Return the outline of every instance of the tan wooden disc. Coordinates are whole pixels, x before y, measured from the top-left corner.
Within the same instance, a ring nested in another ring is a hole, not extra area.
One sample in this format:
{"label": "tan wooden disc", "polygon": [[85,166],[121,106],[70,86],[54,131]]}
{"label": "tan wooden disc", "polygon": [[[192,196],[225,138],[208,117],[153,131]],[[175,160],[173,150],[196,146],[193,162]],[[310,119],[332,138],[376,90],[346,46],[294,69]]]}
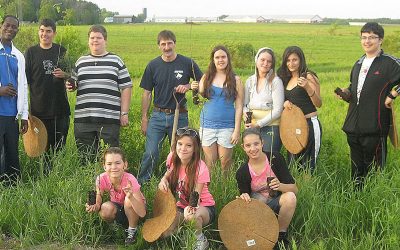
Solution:
{"label": "tan wooden disc", "polygon": [[146,220],[143,226],[142,231],[143,238],[148,242],[153,242],[157,240],[161,235],[163,233],[171,226],[175,218],[176,214],[176,203],[175,199],[170,190],[166,193],[160,190],[158,190],[154,199],[153,208],[153,218]]}
{"label": "tan wooden disc", "polygon": [[297,154],[301,152],[307,146],[309,133],[308,126],[306,119],[303,113],[300,108],[293,104],[291,109],[287,108],[284,109],[281,115],[280,126],[280,137],[284,146],[289,152],[293,154]]}
{"label": "tan wooden disc", "polygon": [[23,135],[23,139],[24,147],[26,154],[30,157],[37,157],[39,156],[46,151],[47,147],[47,144],[48,136],[46,128],[43,123],[40,119],[32,115],[30,115],[28,119],[28,128],[27,132]]}
{"label": "tan wooden disc", "polygon": [[273,249],[277,241],[279,232],[279,225],[275,214],[266,204],[254,199],[249,203],[248,203],[241,199],[236,199],[225,206],[220,213],[218,220],[218,227],[221,238],[225,246],[229,249],[266,249],[264,250]]}

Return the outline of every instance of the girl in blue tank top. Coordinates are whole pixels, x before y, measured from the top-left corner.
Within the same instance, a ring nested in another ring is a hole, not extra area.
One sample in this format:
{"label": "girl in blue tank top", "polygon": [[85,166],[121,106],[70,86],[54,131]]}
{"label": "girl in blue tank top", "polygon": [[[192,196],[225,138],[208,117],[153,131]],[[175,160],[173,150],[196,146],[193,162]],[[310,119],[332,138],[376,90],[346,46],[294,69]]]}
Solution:
{"label": "girl in blue tank top", "polygon": [[207,71],[203,76],[199,83],[192,82],[192,89],[198,89],[200,94],[207,100],[200,114],[200,136],[207,166],[213,166],[218,159],[220,159],[222,169],[227,171],[231,164],[232,154],[234,145],[238,142],[240,135],[240,124],[243,108],[243,102],[244,90],[239,77],[234,74],[231,62],[231,57],[228,50],[223,46],[219,45],[214,48],[211,53],[209,66]]}

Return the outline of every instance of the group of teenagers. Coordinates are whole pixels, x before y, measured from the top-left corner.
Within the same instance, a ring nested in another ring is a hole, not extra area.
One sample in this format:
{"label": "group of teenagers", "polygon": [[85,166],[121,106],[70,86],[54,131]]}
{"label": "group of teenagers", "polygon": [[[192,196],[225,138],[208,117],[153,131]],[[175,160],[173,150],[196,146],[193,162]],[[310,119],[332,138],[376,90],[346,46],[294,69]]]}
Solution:
{"label": "group of teenagers", "polygon": [[[94,25],[88,31],[88,42],[90,53],[78,59],[72,72],[65,72],[60,62],[67,51],[64,47],[53,42],[56,32],[55,22],[47,18],[41,21],[39,27],[39,44],[28,49],[24,55],[11,43],[18,31],[20,21],[14,16],[4,16],[1,26],[0,69],[0,151],[2,148],[1,176],[3,183],[20,175],[18,152],[18,133],[26,133],[28,113],[37,116],[45,125],[48,132],[48,150],[58,150],[64,146],[69,127],[70,111],[66,91],[77,91],[74,121],[74,135],[78,150],[86,156],[97,153],[101,139],[110,146],[103,154],[102,163],[105,171],[96,178],[96,204],[86,204],[86,212],[98,212],[101,218],[109,222],[115,221],[127,227],[126,245],[136,241],[138,221],[146,215],[146,200],[139,188],[151,179],[154,168],[159,164],[159,154],[165,138],[174,139],[166,163],[167,168],[157,187],[163,192],[170,190],[177,196],[177,213],[174,223],[162,236],[170,236],[182,221],[195,221],[196,231],[196,249],[207,249],[209,244],[201,229],[216,220],[215,202],[208,188],[212,181],[209,173],[219,159],[223,171],[227,172],[232,164],[233,147],[241,141],[242,147],[249,159],[235,172],[239,193],[238,197],[248,202],[255,198],[265,203],[277,214],[279,225],[279,236],[276,248],[289,246],[287,230],[296,208],[297,186],[280,151],[282,146],[279,133],[279,119],[284,108],[291,109],[294,104],[301,109],[308,124],[309,134],[308,144],[300,154],[288,154],[289,162],[295,161],[303,169],[314,172],[321,143],[321,126],[317,116],[317,110],[322,104],[319,81],[316,73],[308,69],[303,51],[297,46],[287,47],[283,53],[281,66],[275,71],[276,58],[273,50],[266,47],[259,49],[255,57],[255,74],[249,77],[244,86],[233,70],[230,53],[226,47],[219,45],[212,49],[208,67],[204,75],[194,60],[176,53],[176,37],[172,31],[164,30],[157,35],[157,42],[161,55],[150,61],[145,69],[140,84],[143,89],[141,111],[141,129],[146,138],[145,149],[138,178],[127,172],[128,163],[123,152],[119,147],[120,126],[128,126],[132,82],[127,68],[120,56],[106,51],[107,31],[102,25]],[[353,66],[348,87],[342,89],[338,98],[350,103],[343,129],[346,133],[351,155],[352,176],[355,183],[362,186],[363,180],[374,166],[383,167],[386,160],[386,144],[390,123],[390,109],[400,90],[396,85],[400,82],[400,64],[398,59],[384,53],[381,48],[384,35],[383,27],[376,23],[366,23],[361,30],[361,45],[365,53]],[[199,118],[200,130],[188,127],[188,113],[185,95],[190,89],[199,93],[205,100]],[[189,206],[189,195],[196,190],[200,196],[197,207]],[[173,136],[173,128],[175,109],[179,109],[178,128]],[[102,197],[105,191],[109,193],[111,200],[103,202]],[[241,121],[245,121],[245,130],[241,132]],[[271,190],[278,191],[278,195],[270,195]],[[28,87],[30,96],[30,106],[28,110]],[[253,117],[247,117],[250,110]],[[272,181],[267,182],[268,177],[272,177]],[[203,151],[204,161],[200,158]]]}

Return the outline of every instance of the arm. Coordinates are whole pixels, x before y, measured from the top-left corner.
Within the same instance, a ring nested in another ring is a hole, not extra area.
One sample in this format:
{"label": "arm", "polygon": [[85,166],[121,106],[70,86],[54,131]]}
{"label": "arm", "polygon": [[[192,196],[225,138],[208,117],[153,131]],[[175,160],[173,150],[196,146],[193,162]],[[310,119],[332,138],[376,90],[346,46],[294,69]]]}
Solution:
{"label": "arm", "polygon": [[248,107],[250,100],[250,95],[251,81],[251,77],[249,77],[246,82],[244,90],[244,99],[243,112],[245,115],[245,112],[249,111],[249,107]]}
{"label": "arm", "polygon": [[277,77],[273,80],[272,93],[272,98],[273,102],[272,103],[273,105],[271,113],[262,119],[256,122],[259,127],[263,127],[268,125],[273,121],[279,118],[280,117],[283,110],[284,96],[284,90],[282,81],[278,78]]}
{"label": "arm", "polygon": [[240,136],[241,122],[243,111],[243,104],[244,92],[242,83],[239,77],[236,76],[236,80],[237,96],[235,102],[235,126],[234,131],[231,137],[231,143],[235,145],[238,141]]}
{"label": "arm", "polygon": [[169,184],[168,180],[170,175],[171,175],[171,171],[168,169],[164,175],[161,179],[158,185],[158,188],[163,191],[166,192],[167,192],[169,188]]}
{"label": "arm", "polygon": [[298,190],[297,185],[295,184],[289,184],[281,183],[278,178],[275,178],[271,181],[270,186],[271,189],[279,191],[283,193],[289,192],[293,192],[293,193],[297,194]]}
{"label": "arm", "polygon": [[140,190],[136,191],[137,192],[132,192],[131,186],[129,185],[125,188],[124,189],[125,194],[126,192],[126,197],[129,201],[131,203],[132,207],[137,215],[139,215],[142,219],[146,214],[146,209],[145,204],[143,200],[143,196]]}
{"label": "arm", "polygon": [[129,120],[128,116],[131,99],[132,92],[132,88],[131,87],[127,87],[127,88],[122,89],[121,94],[121,109],[120,122],[121,126],[125,127],[126,126],[129,124]]}
{"label": "arm", "polygon": [[146,208],[145,204],[143,200],[143,194],[139,191],[132,193],[132,195],[129,199],[137,215],[138,214],[141,218],[145,217],[146,213]]}
{"label": "arm", "polygon": [[198,89],[198,93],[203,97],[204,97],[204,74],[203,76],[200,80],[200,82],[192,82],[191,87],[193,89]]}
{"label": "arm", "polygon": [[102,197],[103,193],[97,185],[96,187],[96,203],[93,205],[89,205],[87,202],[85,205],[86,211],[89,213],[97,212],[100,211],[102,202]]}
{"label": "arm", "polygon": [[320,94],[320,84],[318,78],[314,75],[308,72],[306,81],[309,84],[305,83],[305,87],[304,87],[312,102],[317,108],[320,108],[322,105],[322,100]]}
{"label": "arm", "polygon": [[148,112],[150,107],[152,96],[152,92],[148,90],[144,89],[142,96],[141,107],[142,112],[141,125],[141,129],[143,134],[146,135],[147,128],[148,124]]}

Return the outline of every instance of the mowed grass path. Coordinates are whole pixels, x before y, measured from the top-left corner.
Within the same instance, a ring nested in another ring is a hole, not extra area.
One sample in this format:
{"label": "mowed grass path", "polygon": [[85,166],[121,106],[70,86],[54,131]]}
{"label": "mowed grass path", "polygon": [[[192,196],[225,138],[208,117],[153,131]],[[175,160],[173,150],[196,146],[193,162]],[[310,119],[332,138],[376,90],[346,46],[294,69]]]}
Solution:
{"label": "mowed grass path", "polygon": [[[362,53],[359,40],[359,27],[339,26],[334,35],[328,34],[331,26],[321,25],[257,24],[208,24],[196,25],[174,24],[163,25],[154,24],[108,25],[108,50],[122,56],[134,80],[134,88],[130,116],[130,126],[121,130],[122,146],[127,153],[131,173],[137,175],[144,148],[145,139],[140,132],[140,103],[141,91],[138,86],[142,72],[149,61],[160,54],[156,42],[157,33],[163,29],[172,29],[177,37],[177,52],[194,58],[203,71],[207,68],[212,45],[233,41],[250,43],[257,49],[265,46],[273,48],[279,61],[286,46],[297,45],[303,48],[310,69],[316,72],[320,79],[323,104],[319,114],[323,129],[323,140],[317,169],[313,177],[297,171],[295,167],[290,168],[299,186],[298,205],[290,230],[293,247],[299,249],[400,249],[400,178],[398,153],[389,145],[388,163],[383,173],[375,173],[367,182],[365,189],[361,192],[353,192],[350,176],[350,158],[345,135],[341,129],[348,105],[334,98],[333,91],[337,86],[347,86],[351,67]],[[72,122],[66,149],[53,158],[53,171],[45,178],[41,173],[43,159],[28,159],[21,148],[21,163],[23,167],[23,183],[9,190],[0,186],[0,232],[15,238],[17,242],[4,241],[0,237],[0,248],[46,246],[65,248],[80,246],[102,246],[121,247],[124,235],[120,228],[101,223],[97,215],[88,215],[84,210],[86,193],[94,184],[95,175],[103,171],[99,162],[80,166],[73,138]],[[233,172],[226,180],[222,179],[218,166],[213,173],[210,189],[216,200],[218,211],[238,194]],[[175,237],[149,245],[140,237],[133,249],[191,249],[193,238],[190,228],[184,227]],[[163,150],[159,168],[151,182],[143,187],[148,203],[148,213],[151,214],[153,198],[160,175],[166,170],[162,162],[168,151],[168,141]],[[215,222],[205,233],[211,241],[213,249],[219,249],[220,244]],[[193,106],[188,93],[191,126],[198,128],[200,107]],[[255,67],[249,64],[248,68],[235,70],[244,82],[252,73]],[[246,158],[238,145],[235,150],[235,171]],[[77,31],[85,44],[89,26],[76,26]],[[385,26],[386,36],[400,30],[400,26]],[[69,94],[72,110],[75,102],[75,94]]]}

